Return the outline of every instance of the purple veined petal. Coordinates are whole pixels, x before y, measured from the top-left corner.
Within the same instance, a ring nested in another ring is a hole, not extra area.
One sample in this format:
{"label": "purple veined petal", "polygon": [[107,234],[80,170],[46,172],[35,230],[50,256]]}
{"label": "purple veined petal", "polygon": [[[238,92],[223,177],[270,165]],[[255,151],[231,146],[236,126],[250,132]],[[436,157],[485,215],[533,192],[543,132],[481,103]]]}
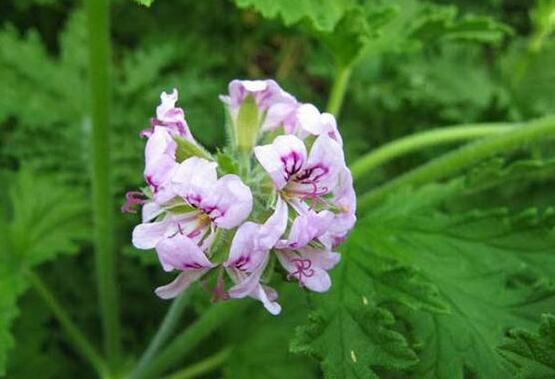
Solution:
{"label": "purple veined petal", "polygon": [[152,249],[157,245],[159,241],[166,237],[166,234],[171,226],[171,221],[167,218],[161,221],[149,223],[144,223],[137,225],[134,229],[132,233],[132,242],[135,247],[139,249]]}
{"label": "purple veined petal", "polygon": [[190,286],[194,282],[200,279],[209,269],[199,269],[197,270],[189,270],[181,272],[173,281],[166,285],[156,288],[155,291],[156,295],[163,299],[171,299],[176,297]]}
{"label": "purple veined petal", "polygon": [[216,163],[197,157],[191,157],[180,163],[177,168],[171,180],[172,181],[173,189],[177,194],[194,206],[198,206],[204,198],[212,189],[216,185],[217,179]]}
{"label": "purple veined petal", "polygon": [[163,239],[156,245],[156,249],[160,263],[165,271],[179,270],[183,271],[205,269],[215,267],[208,259],[202,250],[194,241],[183,234],[175,234],[175,236]]}
{"label": "purple veined petal", "polygon": [[336,184],[338,174],[345,168],[345,161],[342,149],[337,142],[333,140],[326,135],[320,135],[315,141],[311,149],[304,171],[297,176],[297,180],[308,183],[318,183],[319,186],[326,186],[329,193],[332,192]]}
{"label": "purple veined petal", "polygon": [[228,291],[230,297],[237,298],[242,298],[248,296],[253,293],[260,284],[260,279],[268,262],[269,255],[267,251],[266,251],[263,258],[258,265],[259,266],[254,267],[252,272],[247,273],[235,267],[228,267],[227,270],[231,271],[232,274],[230,275],[236,284]]}
{"label": "purple veined petal", "polygon": [[291,135],[283,135],[275,138],[272,144],[258,146],[254,148],[255,155],[258,161],[271,177],[278,190],[283,189],[290,178],[302,169],[306,162],[307,157],[306,148],[303,142],[295,136]]}
{"label": "purple veined petal", "polygon": [[263,260],[267,257],[269,251],[276,243],[285,231],[287,224],[288,211],[286,202],[279,198],[278,199],[275,212],[262,225],[251,222],[246,222],[239,227],[232,241],[229,257],[223,266],[228,267],[234,267],[247,273],[251,273],[262,264]]}
{"label": "purple veined petal", "polygon": [[267,254],[267,250],[260,246],[258,237],[260,233],[261,225],[251,222],[247,222],[239,227],[232,241],[228,258],[224,264],[225,267],[233,267],[246,273],[250,273],[255,271],[257,267],[261,265]]}
{"label": "purple veined petal", "polygon": [[167,184],[168,180],[172,175],[173,171],[177,168],[177,164],[175,161],[175,159],[168,155],[162,155],[155,160],[151,160],[146,163],[144,173],[145,180],[152,190],[153,193],[155,194],[160,190],[163,185]]}
{"label": "purple veined petal", "polygon": [[277,247],[280,248],[289,248],[294,249],[303,247],[307,245],[312,241],[324,235],[329,229],[335,217],[332,212],[325,210],[317,213],[310,209],[308,212],[301,214],[294,220],[287,240],[280,242]]}
{"label": "purple veined petal", "polygon": [[200,204],[200,208],[209,216],[216,225],[224,229],[230,229],[239,225],[248,217],[251,212],[253,204],[252,194],[249,187],[245,185],[238,176],[229,174],[221,177],[206,195]]}
{"label": "purple veined petal", "polygon": [[281,264],[289,273],[288,277],[292,277],[298,280],[300,285],[316,292],[326,292],[331,287],[331,280],[327,271],[335,266],[340,261],[340,255],[323,249],[315,249],[306,247],[299,249],[295,252],[288,250],[281,250],[277,252],[277,257]]}

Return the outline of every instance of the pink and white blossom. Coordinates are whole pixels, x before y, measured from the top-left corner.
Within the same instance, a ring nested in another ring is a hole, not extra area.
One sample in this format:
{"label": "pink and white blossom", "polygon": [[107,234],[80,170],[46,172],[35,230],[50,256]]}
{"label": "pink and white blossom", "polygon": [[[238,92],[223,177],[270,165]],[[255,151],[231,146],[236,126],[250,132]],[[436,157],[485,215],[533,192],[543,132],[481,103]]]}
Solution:
{"label": "pink and white blossom", "polygon": [[293,207],[299,211],[299,202],[307,200],[314,202],[326,203],[324,196],[332,192],[336,185],[338,176],[345,166],[342,149],[338,143],[325,134],[317,137],[308,155],[304,141],[293,135],[277,136],[272,144],[255,147],[254,151],[256,158],[269,175],[277,189],[281,194]]}
{"label": "pink and white blossom", "polygon": [[[232,119],[234,131],[243,133],[232,148],[232,153],[247,159],[235,162],[242,177],[230,173],[219,177],[217,162],[194,156],[177,161],[179,137],[199,145],[192,137],[181,108],[176,107],[177,90],[161,94],[161,103],[156,110],[156,117],[151,120],[152,127],[141,134],[146,137],[144,177],[148,187],[139,192],[128,192],[123,210],[132,211],[131,206],[142,205],[142,222],[134,228],[132,238],[135,247],[141,249],[155,249],[162,268],[169,272],[179,272],[172,282],[154,290],[159,297],[166,299],[175,297],[212,270],[218,270],[214,294],[217,300],[249,297],[259,300],[269,312],[275,315],[281,313],[281,306],[277,302],[278,294],[268,283],[274,261],[279,262],[288,280],[296,280],[299,286],[315,292],[325,292],[332,286],[329,272],[341,259],[336,250],[356,223],[356,197],[351,174],[345,163],[342,140],[334,115],[320,112],[313,104],[301,104],[272,80],[234,81],[229,84],[229,96],[221,96]],[[236,119],[247,98],[251,101],[245,117],[239,124]],[[254,147],[264,132],[265,141],[274,138],[270,143]],[[253,166],[248,160],[253,153],[260,166]],[[223,243],[223,235],[232,236],[231,244]],[[272,212],[267,209],[269,199],[275,199]],[[218,229],[228,230],[227,234],[218,233]],[[266,221],[259,223],[263,216],[268,215]],[[218,250],[229,245],[229,251]]]}

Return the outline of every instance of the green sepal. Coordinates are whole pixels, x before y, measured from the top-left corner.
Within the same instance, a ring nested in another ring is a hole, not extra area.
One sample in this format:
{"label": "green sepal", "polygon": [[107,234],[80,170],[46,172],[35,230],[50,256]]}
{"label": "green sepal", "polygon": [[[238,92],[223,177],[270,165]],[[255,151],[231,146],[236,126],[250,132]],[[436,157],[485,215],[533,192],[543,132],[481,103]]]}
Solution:
{"label": "green sepal", "polygon": [[182,162],[187,159],[191,157],[196,156],[208,160],[215,160],[210,153],[200,145],[193,143],[179,136],[175,136],[174,139],[177,144],[176,154],[176,158],[177,162]]}
{"label": "green sepal", "polygon": [[235,128],[236,144],[239,151],[250,152],[255,144],[257,137],[260,124],[259,113],[256,102],[253,96],[247,95],[244,100],[243,103],[240,107],[235,124]]}
{"label": "green sepal", "polygon": [[218,167],[222,174],[239,174],[239,168],[236,161],[235,161],[230,153],[224,152],[219,151],[216,155],[216,160],[218,164]]}

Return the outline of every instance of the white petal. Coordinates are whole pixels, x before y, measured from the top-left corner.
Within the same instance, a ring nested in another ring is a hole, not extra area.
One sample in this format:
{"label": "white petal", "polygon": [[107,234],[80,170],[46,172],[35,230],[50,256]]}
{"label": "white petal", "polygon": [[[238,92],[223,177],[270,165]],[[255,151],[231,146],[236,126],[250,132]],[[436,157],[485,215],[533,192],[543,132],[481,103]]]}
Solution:
{"label": "white petal", "polygon": [[181,273],[177,276],[175,280],[166,285],[156,288],[155,291],[156,295],[163,299],[169,299],[177,297],[180,293],[187,289],[191,284],[199,279],[206,273],[207,269],[202,269],[200,270],[193,270],[185,271]]}
{"label": "white petal", "polygon": [[135,247],[139,249],[151,249],[155,247],[158,242],[164,238],[167,231],[170,226],[170,222],[167,220],[157,222],[149,223],[143,223],[136,226],[133,231],[132,236],[132,242]]}
{"label": "white petal", "polygon": [[172,178],[172,182],[174,190],[177,194],[183,197],[187,200],[187,196],[196,195],[206,196],[216,183],[217,180],[216,163],[197,157],[191,157],[180,163],[175,173]]}

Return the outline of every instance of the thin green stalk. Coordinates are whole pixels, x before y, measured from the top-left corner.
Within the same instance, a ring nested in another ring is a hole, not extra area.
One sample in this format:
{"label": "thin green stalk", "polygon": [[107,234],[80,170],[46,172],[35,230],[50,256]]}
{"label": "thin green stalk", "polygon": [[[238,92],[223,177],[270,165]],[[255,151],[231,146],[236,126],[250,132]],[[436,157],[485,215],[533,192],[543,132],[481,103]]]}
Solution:
{"label": "thin green stalk", "polygon": [[86,337],[82,333],[79,329],[73,322],[66,311],[60,304],[46,285],[39,276],[32,272],[28,272],[27,276],[31,284],[36,292],[48,307],[57,320],[72,344],[83,358],[91,364],[97,372],[100,377],[106,377],[108,373],[108,367],[102,358]]}
{"label": "thin green stalk", "polygon": [[162,322],[157,332],[153,338],[139,361],[130,378],[131,379],[137,377],[142,370],[151,362],[162,346],[170,338],[177,326],[181,315],[190,298],[190,291],[185,291],[171,303],[171,305]]}
{"label": "thin green stalk", "polygon": [[347,87],[352,71],[352,65],[338,67],[334,80],[330,94],[327,106],[327,112],[331,113],[338,117],[344,100]]}
{"label": "thin green stalk", "polygon": [[555,116],[550,116],[529,122],[513,131],[487,138],[465,146],[431,161],[375,189],[359,198],[358,208],[362,213],[377,202],[385,198],[390,193],[402,187],[419,185],[453,175],[465,168],[493,155],[505,153],[535,141],[549,137],[555,137]]}
{"label": "thin green stalk", "polygon": [[164,378],[165,379],[191,379],[205,374],[217,368],[223,364],[229,357],[232,351],[232,347],[227,347],[203,360],[185,368],[175,373]]}
{"label": "thin green stalk", "polygon": [[490,136],[496,134],[513,130],[516,125],[507,123],[489,123],[485,124],[477,124],[461,125],[453,127],[447,127],[429,130],[411,135],[395,140],[376,149],[363,156],[353,163],[350,167],[354,178],[358,178],[370,172],[377,167],[388,161],[396,158],[402,155],[431,146],[436,146]]}
{"label": "thin green stalk", "polygon": [[86,5],[89,45],[89,74],[91,107],[92,137],[92,175],[91,179],[93,198],[95,255],[96,275],[104,338],[105,352],[110,361],[112,369],[118,365],[120,354],[120,333],[118,295],[118,287],[116,281],[113,227],[113,205],[110,186],[110,153],[109,112],[110,90],[109,80],[110,50],[109,27],[109,0],[87,0]]}
{"label": "thin green stalk", "polygon": [[246,307],[247,303],[242,301],[233,300],[214,304],[193,323],[189,326],[180,334],[152,361],[132,379],[158,378],[164,371],[177,363],[206,337],[228,319],[232,316],[240,312]]}

